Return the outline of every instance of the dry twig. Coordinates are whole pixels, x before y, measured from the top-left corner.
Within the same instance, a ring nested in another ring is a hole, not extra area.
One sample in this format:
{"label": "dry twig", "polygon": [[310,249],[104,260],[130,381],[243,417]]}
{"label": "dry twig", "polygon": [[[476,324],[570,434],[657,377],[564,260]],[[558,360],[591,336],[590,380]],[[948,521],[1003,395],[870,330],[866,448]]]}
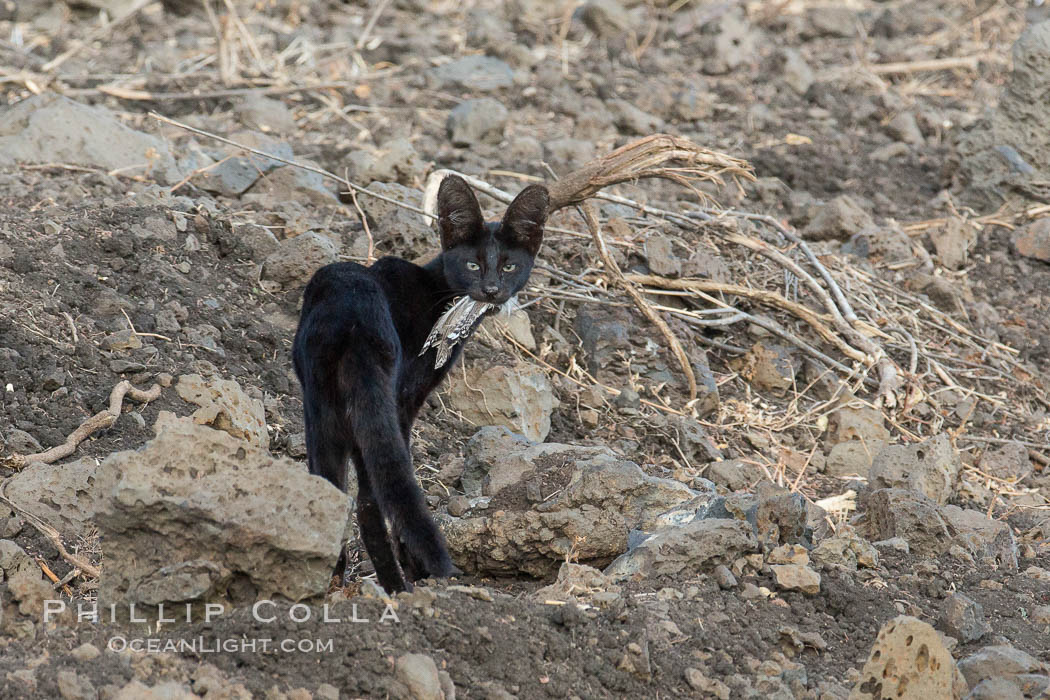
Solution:
{"label": "dry twig", "polygon": [[38,462],[49,464],[73,454],[79,444],[95,433],[111,426],[120,415],[123,400],[126,395],[133,400],[144,403],[154,401],[160,396],[161,388],[157,383],[148,390],[141,390],[134,387],[126,380],[118,383],[111,392],[108,407],[88,419],[69,435],[64,443],[39,453],[27,455],[14,454],[5,459],[7,467],[20,469],[31,463]]}

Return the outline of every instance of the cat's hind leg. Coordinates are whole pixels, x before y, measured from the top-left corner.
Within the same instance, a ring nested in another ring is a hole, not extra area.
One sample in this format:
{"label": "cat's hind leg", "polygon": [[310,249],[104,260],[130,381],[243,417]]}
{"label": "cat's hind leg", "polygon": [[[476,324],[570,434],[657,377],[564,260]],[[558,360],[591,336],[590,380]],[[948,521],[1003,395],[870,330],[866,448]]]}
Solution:
{"label": "cat's hind leg", "polygon": [[[348,458],[350,450],[346,440],[346,425],[340,425],[341,421],[316,403],[317,396],[309,390],[304,390],[304,422],[308,459],[308,466],[310,473],[326,479],[345,493],[347,489]],[[340,541],[340,554],[333,570],[333,576],[337,577],[341,585],[344,580],[347,566],[346,543]]]}
{"label": "cat's hind leg", "polygon": [[456,571],[448,554],[444,539],[427,508],[422,491],[416,481],[409,450],[401,430],[394,387],[397,361],[396,351],[391,349],[384,357],[377,344],[367,348],[359,345],[345,355],[339,372],[345,395],[353,397],[348,409],[356,443],[361,452],[361,463],[384,522],[388,523],[390,539],[411,554],[410,567],[415,577],[447,577]]}
{"label": "cat's hind leg", "polygon": [[[389,534],[382,512],[373,492],[367,473],[359,465],[357,469],[358,481],[357,518],[360,536],[374,568],[380,584],[389,594],[411,589],[411,585],[404,576],[393,547],[393,542]],[[355,465],[361,464],[359,453],[355,453]]]}

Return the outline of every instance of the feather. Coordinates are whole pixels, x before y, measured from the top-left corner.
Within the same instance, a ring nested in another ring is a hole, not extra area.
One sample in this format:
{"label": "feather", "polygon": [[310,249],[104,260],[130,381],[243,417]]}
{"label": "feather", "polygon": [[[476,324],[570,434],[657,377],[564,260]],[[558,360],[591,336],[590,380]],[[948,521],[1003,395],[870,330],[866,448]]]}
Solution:
{"label": "feather", "polygon": [[456,345],[467,338],[472,332],[478,321],[488,312],[498,308],[495,304],[476,301],[467,295],[456,299],[436,322],[419,352],[420,357],[432,347],[436,349],[435,369],[441,368],[447,363]]}

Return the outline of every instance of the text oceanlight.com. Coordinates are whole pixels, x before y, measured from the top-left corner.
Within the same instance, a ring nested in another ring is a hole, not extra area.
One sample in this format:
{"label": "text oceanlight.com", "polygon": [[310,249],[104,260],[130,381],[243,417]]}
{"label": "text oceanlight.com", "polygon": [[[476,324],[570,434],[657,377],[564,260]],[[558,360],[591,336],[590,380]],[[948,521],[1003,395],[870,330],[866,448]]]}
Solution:
{"label": "text oceanlight.com", "polygon": [[195,653],[199,654],[218,653],[332,653],[334,649],[334,639],[310,639],[232,638],[218,639],[201,636],[189,639],[167,639],[147,637],[142,638],[115,636],[109,639],[107,646],[111,651],[119,653],[127,650],[139,653]]}

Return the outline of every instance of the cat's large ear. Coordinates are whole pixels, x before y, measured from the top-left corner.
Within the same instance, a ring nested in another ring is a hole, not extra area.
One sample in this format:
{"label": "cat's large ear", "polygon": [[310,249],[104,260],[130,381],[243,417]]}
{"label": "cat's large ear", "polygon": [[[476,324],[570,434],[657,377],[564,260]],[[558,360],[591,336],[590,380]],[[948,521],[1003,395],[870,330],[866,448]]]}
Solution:
{"label": "cat's large ear", "polygon": [[532,255],[537,253],[541,244],[550,200],[546,187],[539,185],[530,185],[520,192],[508,207],[502,221],[502,231],[505,238],[514,245],[524,249]]}
{"label": "cat's large ear", "polygon": [[457,175],[449,175],[442,180],[439,187],[437,201],[438,224],[442,249],[447,250],[474,239],[483,224],[483,218],[478,200],[465,180]]}

